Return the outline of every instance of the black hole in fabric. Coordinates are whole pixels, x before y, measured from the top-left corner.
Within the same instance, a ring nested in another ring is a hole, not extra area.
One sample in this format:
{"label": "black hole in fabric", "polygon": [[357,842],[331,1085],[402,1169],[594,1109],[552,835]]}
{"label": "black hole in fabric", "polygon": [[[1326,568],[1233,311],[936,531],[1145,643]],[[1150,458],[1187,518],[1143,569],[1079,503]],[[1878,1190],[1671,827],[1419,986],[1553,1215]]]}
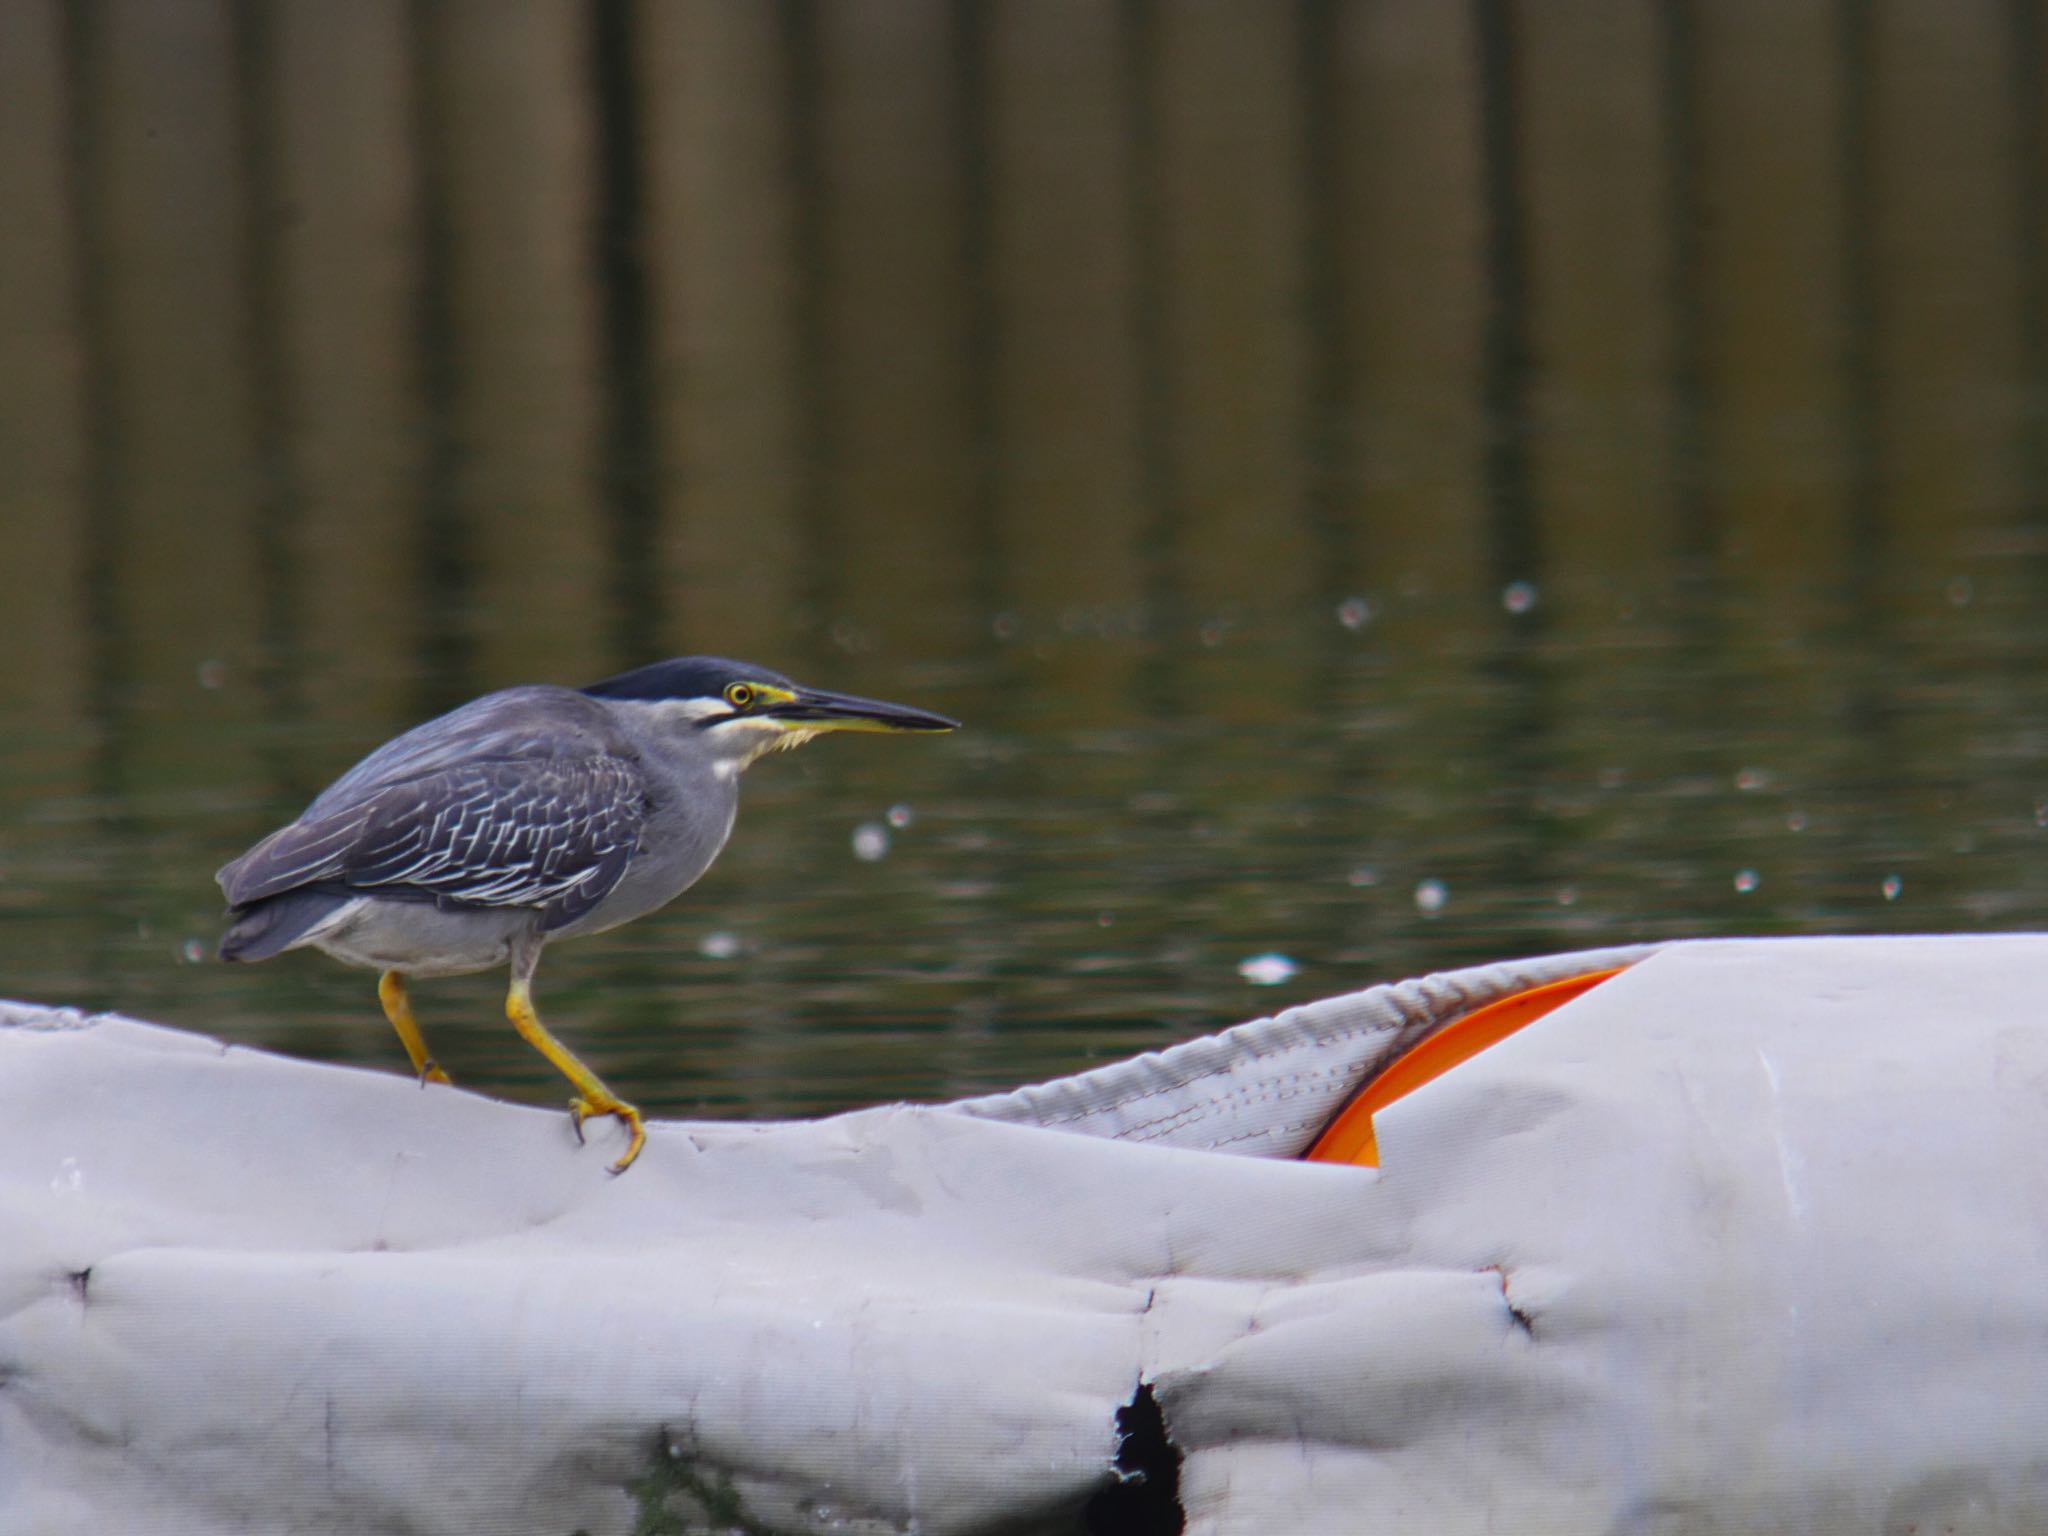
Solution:
{"label": "black hole in fabric", "polygon": [[1131,1402],[1116,1412],[1120,1440],[1116,1464],[1117,1480],[1093,1496],[1083,1511],[1085,1536],[1180,1536],[1186,1524],[1179,1496],[1180,1453],[1170,1442],[1161,1408],[1150,1384],[1141,1383]]}

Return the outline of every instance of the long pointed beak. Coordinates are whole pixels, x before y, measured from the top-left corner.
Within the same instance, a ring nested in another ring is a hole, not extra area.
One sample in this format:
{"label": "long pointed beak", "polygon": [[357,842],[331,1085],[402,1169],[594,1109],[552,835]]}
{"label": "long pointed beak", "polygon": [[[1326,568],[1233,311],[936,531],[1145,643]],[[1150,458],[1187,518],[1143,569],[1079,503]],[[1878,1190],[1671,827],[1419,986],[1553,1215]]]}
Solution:
{"label": "long pointed beak", "polygon": [[957,729],[958,722],[943,716],[897,704],[799,687],[788,703],[774,705],[759,712],[780,721],[812,730],[845,730],[886,732],[943,732]]}

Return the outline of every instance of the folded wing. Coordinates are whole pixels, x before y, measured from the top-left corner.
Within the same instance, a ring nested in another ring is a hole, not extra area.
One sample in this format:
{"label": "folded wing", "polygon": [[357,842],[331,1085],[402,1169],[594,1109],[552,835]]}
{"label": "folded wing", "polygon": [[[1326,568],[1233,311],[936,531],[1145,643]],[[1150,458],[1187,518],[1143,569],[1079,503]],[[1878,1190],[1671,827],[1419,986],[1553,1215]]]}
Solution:
{"label": "folded wing", "polygon": [[219,872],[230,905],[240,907],[314,885],[402,899],[430,899],[444,906],[527,907],[543,911],[545,928],[559,928],[587,914],[618,884],[634,854],[645,815],[644,787],[636,764],[618,756],[596,755],[474,761],[369,788],[337,805],[324,798],[302,819],[276,833]]}

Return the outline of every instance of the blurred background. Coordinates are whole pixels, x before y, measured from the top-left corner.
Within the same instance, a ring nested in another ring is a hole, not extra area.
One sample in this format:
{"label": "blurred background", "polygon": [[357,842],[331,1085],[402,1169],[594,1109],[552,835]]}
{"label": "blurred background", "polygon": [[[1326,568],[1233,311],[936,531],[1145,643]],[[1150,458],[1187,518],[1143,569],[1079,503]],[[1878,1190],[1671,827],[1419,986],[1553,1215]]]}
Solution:
{"label": "blurred background", "polygon": [[[1670,935],[2019,928],[2048,915],[2048,132],[2043,0],[857,0],[4,0],[0,28],[0,995],[120,1010],[287,1051],[404,1070],[367,974],[300,953],[246,971],[215,965],[218,867],[382,738],[471,695],[517,681],[584,682],[663,654],[710,651],[962,717],[948,739],[834,739],[758,766],[724,860],[672,909],[610,935],[550,950],[537,995],[561,1034],[650,1112],[765,1116],[999,1088],[1163,1044],[1303,1000],[1460,962]],[[501,975],[418,987],[427,1034],[460,1082],[552,1103],[564,1089],[500,1021]]]}

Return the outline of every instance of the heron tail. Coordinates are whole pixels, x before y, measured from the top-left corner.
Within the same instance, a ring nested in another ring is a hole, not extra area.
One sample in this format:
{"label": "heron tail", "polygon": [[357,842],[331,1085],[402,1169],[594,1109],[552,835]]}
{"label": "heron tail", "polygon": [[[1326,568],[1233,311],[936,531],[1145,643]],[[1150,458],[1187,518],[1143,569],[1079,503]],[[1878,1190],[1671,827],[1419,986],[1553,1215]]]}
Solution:
{"label": "heron tail", "polygon": [[229,962],[252,962],[266,959],[302,941],[308,933],[345,903],[346,898],[318,890],[294,890],[230,910],[231,921],[218,946],[219,959]]}

